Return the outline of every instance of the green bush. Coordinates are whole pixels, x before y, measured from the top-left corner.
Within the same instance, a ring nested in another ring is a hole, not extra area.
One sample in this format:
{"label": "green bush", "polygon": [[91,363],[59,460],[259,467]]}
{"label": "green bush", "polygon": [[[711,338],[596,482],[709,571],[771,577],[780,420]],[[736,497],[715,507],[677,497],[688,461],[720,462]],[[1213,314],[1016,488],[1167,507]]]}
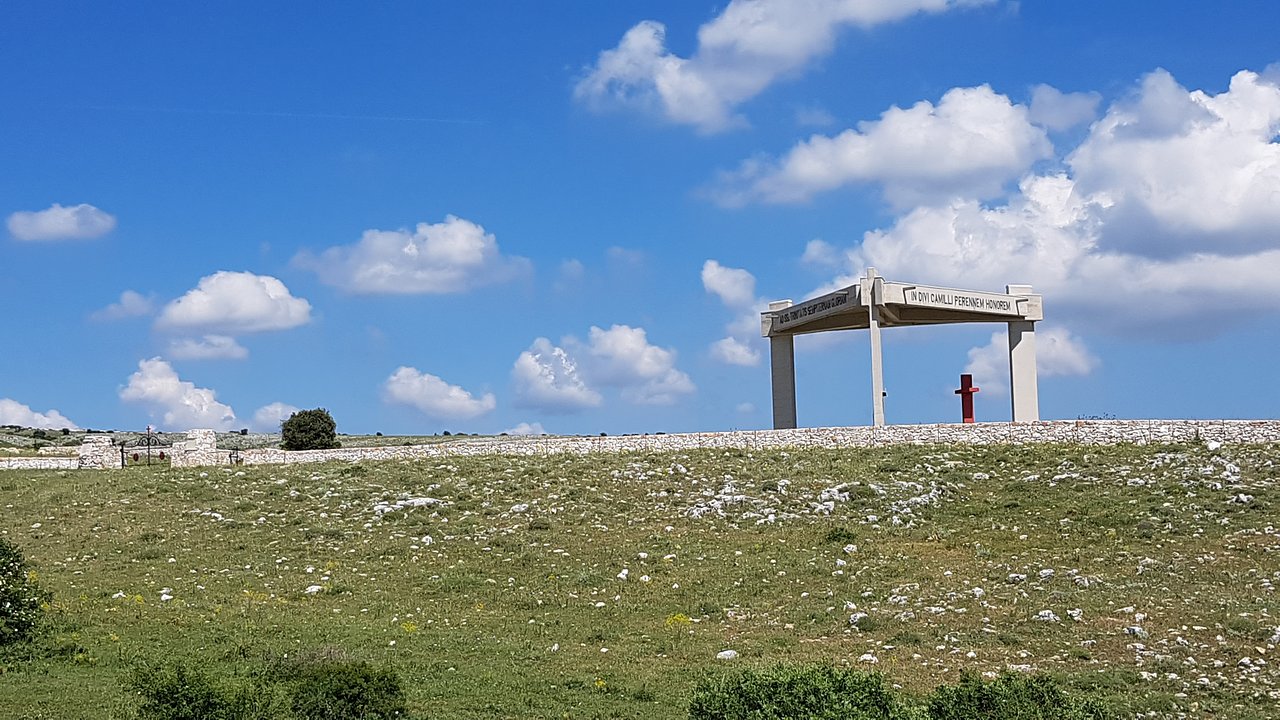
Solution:
{"label": "green bush", "polygon": [[328,659],[300,666],[295,674],[291,697],[291,705],[294,715],[301,720],[381,720],[406,716],[407,711],[404,692],[398,675],[389,668],[381,668],[359,661]]}
{"label": "green bush", "polygon": [[0,647],[27,641],[35,635],[44,604],[48,599],[48,595],[40,589],[27,567],[25,559],[19,548],[6,539],[0,537]]}
{"label": "green bush", "polygon": [[239,682],[219,680],[198,667],[179,662],[170,664],[142,666],[134,669],[124,685],[142,697],[137,711],[137,720],[255,720],[281,717],[285,711],[282,702],[268,686],[250,681]]}
{"label": "green bush", "polygon": [[280,720],[286,718],[301,720],[382,720],[408,717],[405,696],[398,676],[392,669],[349,660],[339,651],[316,656],[308,660],[288,660],[252,669],[246,674],[221,677],[190,661],[137,666],[127,677],[123,686],[139,696],[136,720]]}
{"label": "green bush", "polygon": [[281,423],[282,439],[281,447],[286,450],[300,450],[329,449],[339,447],[336,437],[336,424],[330,413],[324,407],[308,410],[302,410],[294,413]]}
{"label": "green bush", "polygon": [[880,675],[827,666],[779,667],[768,670],[748,670],[732,676],[703,680],[695,689],[689,712],[690,720],[781,720],[785,718],[806,718],[812,720],[908,720],[914,716],[910,708],[902,703]]}
{"label": "green bush", "polygon": [[971,720],[975,718],[994,720],[1100,720],[1114,716],[1096,703],[1067,696],[1052,677],[1038,674],[1028,675],[1005,673],[990,682],[985,682],[973,672],[965,672],[957,686],[939,686],[931,696],[928,705],[928,719],[933,720]]}

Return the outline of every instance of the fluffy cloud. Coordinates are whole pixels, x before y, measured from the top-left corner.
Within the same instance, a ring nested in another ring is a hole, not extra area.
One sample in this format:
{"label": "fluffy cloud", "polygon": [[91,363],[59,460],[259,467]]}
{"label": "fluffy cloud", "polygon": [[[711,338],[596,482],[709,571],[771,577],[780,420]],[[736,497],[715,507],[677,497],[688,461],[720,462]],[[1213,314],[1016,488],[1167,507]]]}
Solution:
{"label": "fluffy cloud", "polygon": [[148,315],[154,312],[154,303],[152,299],[132,290],[126,290],[121,293],[119,301],[108,305],[92,314],[90,319],[102,321],[108,321]]}
{"label": "fluffy cloud", "polygon": [[119,391],[119,396],[123,401],[144,404],[150,411],[163,413],[163,425],[172,432],[201,428],[224,430],[232,429],[237,418],[230,406],[217,402],[215,391],[196,387],[193,383],[181,380],[169,363],[158,357],[139,362],[139,369],[129,377],[127,384]]}
{"label": "fluffy cloud", "polygon": [[[1084,343],[1062,327],[1044,324],[1036,330],[1036,363],[1038,375],[1043,377],[1064,376],[1084,376],[1092,372],[1100,362],[1090,353]],[[1009,371],[1008,354],[1008,336],[1006,331],[993,332],[989,344],[969,349],[968,362],[963,371],[974,375],[975,383],[984,392],[995,394],[1006,394],[1008,390]]]}
{"label": "fluffy cloud", "polygon": [[443,294],[464,292],[473,288],[505,281],[528,272],[531,266],[527,258],[503,256],[494,237],[479,225],[449,214],[443,222],[434,224],[420,223],[411,231],[407,229],[389,231],[369,229],[355,245],[328,248],[317,257],[304,253],[295,258],[297,263],[316,272],[321,281],[350,293],[365,294]]}
{"label": "fluffy cloud", "polygon": [[537,338],[530,347],[519,355],[511,371],[517,406],[535,408],[550,412],[569,412],[599,406],[603,400],[600,394],[586,385],[573,358],[563,348],[554,346],[547,338]]}
{"label": "fluffy cloud", "polygon": [[166,355],[172,359],[200,360],[205,359],[246,359],[249,354],[247,349],[242,346],[232,337],[221,335],[206,335],[199,339],[191,338],[175,339],[170,342]]}
{"label": "fluffy cloud", "polygon": [[727,328],[729,335],[712,343],[709,350],[712,359],[726,364],[742,366],[756,366],[761,358],[759,351],[750,345],[758,335],[760,309],[765,306],[765,302],[755,297],[755,277],[745,269],[731,268],[721,265],[716,260],[707,260],[703,266],[701,276],[704,288],[707,292],[717,295],[726,306],[736,311],[737,315]]}
{"label": "fluffy cloud", "polygon": [[116,225],[116,217],[88,204],[83,204],[67,207],[54,203],[50,208],[40,211],[16,211],[7,218],[7,226],[10,233],[15,239],[25,241],[51,241],[71,239],[87,239],[99,237],[111,231]]}
{"label": "fluffy cloud", "polygon": [[806,245],[800,261],[805,265],[816,268],[830,268],[838,266],[841,260],[840,254],[835,246],[821,239],[811,239]]}
{"label": "fluffy cloud", "polygon": [[1280,145],[1275,141],[1280,129],[1280,86],[1246,70],[1233,76],[1228,91],[1215,96],[1199,91],[1187,91],[1166,71],[1148,74],[1133,98],[1115,105],[1093,128],[1087,140],[1067,158],[1080,194],[1097,198],[1106,224],[1101,237],[1104,246],[1157,257],[1209,249],[1230,254],[1280,247]]}
{"label": "fluffy cloud", "polygon": [[555,346],[545,338],[539,338],[518,357],[512,371],[518,405],[540,409],[549,412],[571,412],[601,405],[604,397],[593,386],[617,387],[625,400],[638,404],[659,405],[673,404],[681,397],[695,392],[696,388],[688,375],[675,367],[675,351],[649,343],[645,329],[615,324],[607,330],[592,326],[585,342],[575,337],[565,337],[561,346]]}
{"label": "fluffy cloud", "polygon": [[279,432],[281,423],[300,410],[296,407],[282,402],[275,402],[259,408],[254,414],[249,427],[258,432]]}
{"label": "fluffy cloud", "polygon": [[722,178],[712,195],[725,204],[736,205],[751,201],[784,203],[805,201],[817,193],[860,181],[883,183],[887,199],[900,206],[929,199],[959,196],[994,197],[1002,193],[1004,185],[1024,173],[1034,162],[1049,156],[1053,149],[1043,129],[1030,123],[1026,106],[1015,104],[986,85],[972,88],[955,88],[947,92],[936,106],[924,100],[906,109],[894,107],[883,113],[880,120],[864,122],[833,137],[816,135],[797,145],[778,161],[747,160],[737,171]]}
{"label": "fluffy cloud", "polygon": [[1093,120],[1096,116],[1101,97],[1098,93],[1064,93],[1046,84],[1041,84],[1033,88],[1028,117],[1031,122],[1052,131],[1062,131]]}
{"label": "fluffy cloud", "polygon": [[311,305],[304,299],[294,297],[283,283],[275,277],[258,275],[248,272],[219,271],[200,280],[196,288],[166,305],[157,321],[157,328],[178,330],[197,329],[226,333],[256,332],[289,329],[308,323],[310,319]]}
{"label": "fluffy cloud", "polygon": [[521,422],[516,426],[502,431],[503,434],[515,436],[535,436],[546,435],[547,433],[541,424],[536,422],[534,423]]}
{"label": "fluffy cloud", "polygon": [[717,132],[743,121],[734,113],[738,105],[754,97],[782,77],[798,73],[812,60],[831,51],[839,31],[848,26],[868,28],[923,12],[941,12],[957,6],[985,4],[991,0],[732,0],[722,13],[698,29],[698,46],[691,58],[678,57],[665,47],[665,25],[648,19],[629,29],[615,48],[604,51],[575,88],[575,98],[597,109],[613,106],[632,107],[659,113],[672,122],[691,125],[703,132]]}
{"label": "fluffy cloud", "polygon": [[578,354],[586,358],[589,377],[602,384],[621,388],[623,398],[638,404],[667,405],[675,403],[681,396],[693,393],[696,389],[689,376],[675,367],[675,351],[649,344],[645,329],[621,325],[614,325],[607,330],[592,326],[589,331],[588,341],[585,345],[574,341]]}
{"label": "fluffy cloud", "polygon": [[903,215],[889,228],[866,233],[861,245],[847,252],[847,273],[831,285],[850,284],[865,266],[876,266],[885,276],[945,285],[997,289],[1010,282],[1028,282],[1045,295],[1050,318],[1088,318],[1092,327],[1130,334],[1186,335],[1215,333],[1246,316],[1274,313],[1280,301],[1280,205],[1280,146],[1273,141],[1280,129],[1280,88],[1245,70],[1232,79],[1229,90],[1217,95],[1183,89],[1161,70],[1146,77],[1131,97],[1112,105],[1065,161],[1069,173],[1025,177],[1018,192],[1002,205],[988,207],[973,199],[919,207]]}
{"label": "fluffy cloud", "polygon": [[731,336],[720,339],[711,345],[710,353],[712,358],[722,363],[741,366],[755,366],[759,364],[761,358],[760,351]]}
{"label": "fluffy cloud", "polygon": [[725,305],[736,308],[751,305],[755,300],[755,277],[747,270],[722,266],[715,259],[708,259],[704,264],[701,273],[701,277],[705,290],[718,296]]}
{"label": "fluffy cloud", "polygon": [[383,397],[388,402],[411,406],[430,416],[441,419],[456,419],[463,420],[475,418],[492,411],[496,406],[495,396],[489,392],[478,398],[458,386],[449,384],[437,376],[421,372],[415,368],[401,366],[383,384]]}
{"label": "fluffy cloud", "polygon": [[0,398],[0,425],[16,425],[29,428],[50,429],[80,429],[77,425],[56,410],[49,410],[44,413],[33,411],[29,406],[7,398]]}

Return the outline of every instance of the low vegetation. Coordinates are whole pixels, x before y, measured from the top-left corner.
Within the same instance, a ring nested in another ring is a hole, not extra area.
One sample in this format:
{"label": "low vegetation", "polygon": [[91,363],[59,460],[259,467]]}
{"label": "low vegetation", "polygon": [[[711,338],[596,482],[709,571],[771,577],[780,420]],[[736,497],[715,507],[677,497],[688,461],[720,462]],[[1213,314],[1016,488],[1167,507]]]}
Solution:
{"label": "low vegetation", "polygon": [[899,710],[927,718],[942,697],[948,707],[980,707],[1058,692],[1066,707],[1130,717],[1275,718],[1280,686],[1276,669],[1280,454],[1275,446],[1128,446],[902,447],[832,451],[696,451],[645,454],[463,457],[409,462],[234,468],[0,472],[0,536],[21,548],[51,600],[35,638],[0,650],[0,718],[145,718],[147,684],[185,667],[225,702],[260,702],[298,714],[289,693],[307,675],[294,662],[322,668],[326,657],[399,682],[407,718],[695,718],[705,690],[776,672],[874,673],[881,686],[857,685],[869,697],[883,689]]}
{"label": "low vegetation", "polygon": [[46,595],[37,584],[34,570],[29,569],[21,550],[6,538],[0,536],[0,648],[30,641],[36,633],[47,599]]}

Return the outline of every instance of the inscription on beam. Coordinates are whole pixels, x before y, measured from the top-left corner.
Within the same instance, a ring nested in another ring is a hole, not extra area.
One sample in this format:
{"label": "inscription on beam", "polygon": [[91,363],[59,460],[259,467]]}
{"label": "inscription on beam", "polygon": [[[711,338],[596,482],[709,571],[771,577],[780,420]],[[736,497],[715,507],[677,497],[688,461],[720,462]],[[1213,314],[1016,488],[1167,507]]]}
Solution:
{"label": "inscription on beam", "polygon": [[780,329],[801,322],[815,320],[841,311],[849,309],[849,293],[845,291],[837,291],[802,304],[776,312],[774,316]]}
{"label": "inscription on beam", "polygon": [[921,286],[908,289],[904,292],[905,304],[913,306],[1014,316],[1021,316],[1017,302],[1017,298],[1002,294],[988,293]]}

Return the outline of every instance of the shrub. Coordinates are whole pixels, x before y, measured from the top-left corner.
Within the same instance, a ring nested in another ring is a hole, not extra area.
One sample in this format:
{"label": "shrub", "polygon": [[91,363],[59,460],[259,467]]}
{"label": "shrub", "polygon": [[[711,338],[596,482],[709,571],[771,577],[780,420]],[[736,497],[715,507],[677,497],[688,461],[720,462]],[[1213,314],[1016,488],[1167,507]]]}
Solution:
{"label": "shrub", "polygon": [[690,720],[775,720],[783,718],[808,718],[812,720],[907,720],[912,717],[911,710],[899,700],[880,675],[827,666],[780,667],[767,670],[748,670],[736,675],[702,681],[695,689],[689,712]]}
{"label": "shrub", "polygon": [[301,720],[380,720],[404,716],[407,712],[404,692],[399,677],[392,669],[376,667],[365,662],[339,659],[327,659],[300,666],[294,676],[295,681],[291,694],[291,705],[294,715]]}
{"label": "shrub", "polygon": [[928,719],[933,720],[969,720],[974,717],[995,720],[1100,720],[1114,716],[1095,702],[1073,698],[1063,693],[1058,682],[1049,676],[1005,673],[988,683],[972,672],[965,672],[957,686],[939,686],[931,696],[928,705]]}
{"label": "shrub", "polygon": [[286,450],[298,450],[329,449],[339,447],[336,437],[336,423],[328,411],[322,408],[303,410],[294,413],[281,424],[282,438],[281,447]]}
{"label": "shrub", "polygon": [[221,682],[200,668],[183,663],[142,666],[135,668],[125,682],[125,686],[140,695],[142,701],[137,710],[137,720],[254,720],[280,717],[283,710],[281,702],[273,695],[269,686],[248,682]]}
{"label": "shrub", "polygon": [[48,598],[35,581],[33,573],[29,572],[24,557],[18,548],[6,539],[0,537],[0,647],[26,641],[34,636],[42,611],[42,607]]}

